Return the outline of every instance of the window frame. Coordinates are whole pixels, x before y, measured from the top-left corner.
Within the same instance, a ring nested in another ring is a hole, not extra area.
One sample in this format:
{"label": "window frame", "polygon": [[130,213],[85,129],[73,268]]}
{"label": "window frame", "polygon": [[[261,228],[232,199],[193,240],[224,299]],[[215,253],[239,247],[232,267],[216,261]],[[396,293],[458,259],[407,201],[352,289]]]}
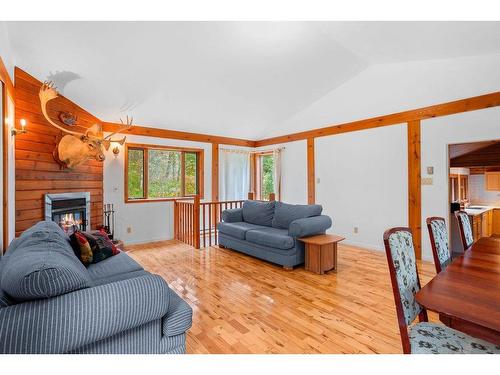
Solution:
{"label": "window frame", "polygon": [[[199,195],[202,200],[204,197],[204,149],[183,147],[145,144],[125,143],[124,182],[124,203],[140,203],[151,202],[174,201],[193,197]],[[184,195],[177,197],[151,198],[148,196],[149,170],[149,150],[174,151],[181,152],[181,190]],[[144,193],[142,198],[133,198],[129,197],[128,175],[129,149],[138,150],[143,150],[143,191]],[[197,155],[196,178],[197,194],[185,195],[185,153],[195,154]]]}

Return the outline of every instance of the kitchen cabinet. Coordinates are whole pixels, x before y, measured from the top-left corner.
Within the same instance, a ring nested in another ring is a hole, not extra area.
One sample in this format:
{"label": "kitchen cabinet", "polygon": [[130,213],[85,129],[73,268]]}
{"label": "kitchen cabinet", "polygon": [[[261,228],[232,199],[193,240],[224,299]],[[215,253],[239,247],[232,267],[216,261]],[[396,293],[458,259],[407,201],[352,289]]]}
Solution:
{"label": "kitchen cabinet", "polygon": [[489,210],[481,215],[481,225],[480,223],[481,229],[481,237],[490,237],[492,234],[492,226],[493,210]]}
{"label": "kitchen cabinet", "polygon": [[500,209],[494,209],[492,215],[492,234],[496,235],[500,235]]}
{"label": "kitchen cabinet", "polygon": [[486,190],[491,191],[500,191],[500,172],[485,172],[485,182]]}

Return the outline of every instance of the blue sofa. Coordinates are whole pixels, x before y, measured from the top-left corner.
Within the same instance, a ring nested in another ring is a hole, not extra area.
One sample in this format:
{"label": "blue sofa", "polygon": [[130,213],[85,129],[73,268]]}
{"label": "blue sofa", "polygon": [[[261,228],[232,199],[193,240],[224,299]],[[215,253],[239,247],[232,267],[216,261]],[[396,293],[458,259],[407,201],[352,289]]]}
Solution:
{"label": "blue sofa", "polygon": [[46,221],[37,224],[15,239],[0,261],[0,353],[184,353],[186,333],[192,322],[192,308],[167,286],[161,277],[147,272],[124,252],[85,268],[74,254],[67,236],[54,222]]}
{"label": "blue sofa", "polygon": [[304,244],[297,238],[322,234],[333,225],[331,218],[325,215],[321,215],[322,205],[295,205],[279,202],[244,201],[242,208],[224,210],[222,214],[223,221],[218,224],[219,238],[219,246],[229,248],[280,265],[288,269],[304,262]]}

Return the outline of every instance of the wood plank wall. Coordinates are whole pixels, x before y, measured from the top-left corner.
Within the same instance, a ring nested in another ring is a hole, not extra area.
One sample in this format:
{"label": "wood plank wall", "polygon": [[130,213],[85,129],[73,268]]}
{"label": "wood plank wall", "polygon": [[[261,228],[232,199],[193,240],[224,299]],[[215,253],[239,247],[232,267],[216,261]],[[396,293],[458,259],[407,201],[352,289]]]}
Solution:
{"label": "wood plank wall", "polygon": [[[16,236],[37,222],[44,219],[44,194],[49,193],[78,192],[90,192],[91,198],[91,228],[102,225],[103,187],[103,163],[94,160],[89,161],[78,167],[73,171],[61,170],[59,165],[54,159],[52,153],[62,132],[48,123],[41,112],[38,94],[41,82],[17,67],[15,71],[16,107],[16,122],[18,126],[21,119],[26,119],[28,133],[16,136],[15,144],[16,190]],[[58,117],[59,111],[68,111],[78,116],[78,126],[71,129],[81,131],[101,121],[64,97],[59,97],[48,103],[48,111],[51,119],[60,124]]]}

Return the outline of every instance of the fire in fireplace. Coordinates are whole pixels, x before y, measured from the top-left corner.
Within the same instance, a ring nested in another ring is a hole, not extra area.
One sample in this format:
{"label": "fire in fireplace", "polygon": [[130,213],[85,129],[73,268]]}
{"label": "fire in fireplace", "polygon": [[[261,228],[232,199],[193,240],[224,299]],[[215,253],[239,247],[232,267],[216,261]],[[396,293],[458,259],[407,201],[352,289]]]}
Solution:
{"label": "fire in fireplace", "polygon": [[45,194],[45,220],[51,220],[59,224],[66,233],[71,233],[76,229],[84,231],[88,228],[90,228],[90,192],[79,192],[77,193]]}

